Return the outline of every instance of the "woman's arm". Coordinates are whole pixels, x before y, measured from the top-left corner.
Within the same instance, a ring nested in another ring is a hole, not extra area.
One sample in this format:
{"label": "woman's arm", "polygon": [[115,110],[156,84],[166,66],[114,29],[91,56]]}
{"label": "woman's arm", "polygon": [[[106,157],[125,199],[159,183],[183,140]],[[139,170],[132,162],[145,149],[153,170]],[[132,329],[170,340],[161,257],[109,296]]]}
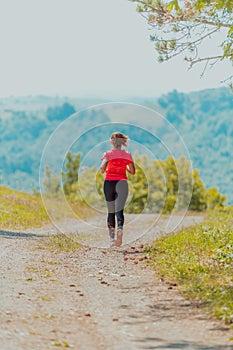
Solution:
{"label": "woman's arm", "polygon": [[133,175],[134,175],[136,171],[135,172],[135,168],[134,163],[129,163],[131,164],[128,164],[126,168],[129,173]]}
{"label": "woman's arm", "polygon": [[104,173],[106,170],[108,161],[106,160],[108,159],[103,159],[103,160],[100,167],[101,172]]}

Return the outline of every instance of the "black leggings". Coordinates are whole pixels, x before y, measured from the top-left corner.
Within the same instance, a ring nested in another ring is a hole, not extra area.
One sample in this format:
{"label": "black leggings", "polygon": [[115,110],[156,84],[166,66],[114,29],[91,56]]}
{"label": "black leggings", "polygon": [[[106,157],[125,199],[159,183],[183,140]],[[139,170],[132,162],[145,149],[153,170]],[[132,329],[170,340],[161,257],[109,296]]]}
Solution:
{"label": "black leggings", "polygon": [[118,229],[122,229],[124,224],[124,207],[127,199],[128,193],[128,185],[127,180],[105,180],[104,185],[104,193],[107,204],[108,212],[107,220],[107,224],[109,228],[111,227],[115,228],[115,217],[116,215]]}

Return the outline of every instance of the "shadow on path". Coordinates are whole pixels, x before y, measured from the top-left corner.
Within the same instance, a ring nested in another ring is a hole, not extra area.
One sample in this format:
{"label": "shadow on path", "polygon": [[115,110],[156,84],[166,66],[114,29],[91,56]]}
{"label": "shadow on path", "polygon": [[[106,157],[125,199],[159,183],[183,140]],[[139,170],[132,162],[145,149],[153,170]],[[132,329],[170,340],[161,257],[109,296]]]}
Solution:
{"label": "shadow on path", "polygon": [[18,238],[36,238],[45,237],[45,235],[41,235],[30,233],[16,232],[10,231],[0,230],[0,237],[9,238],[7,239]]}
{"label": "shadow on path", "polygon": [[152,343],[151,345],[147,345],[145,344],[138,348],[143,349],[166,349],[166,350],[170,349],[199,350],[232,350],[233,346],[231,345],[203,345],[192,342],[192,343],[184,341],[171,343],[167,343],[163,345],[153,345],[153,341],[154,342],[161,341],[159,342],[163,341],[162,339],[158,338],[144,338],[146,339],[136,340],[136,342],[141,343],[148,343],[146,342]]}

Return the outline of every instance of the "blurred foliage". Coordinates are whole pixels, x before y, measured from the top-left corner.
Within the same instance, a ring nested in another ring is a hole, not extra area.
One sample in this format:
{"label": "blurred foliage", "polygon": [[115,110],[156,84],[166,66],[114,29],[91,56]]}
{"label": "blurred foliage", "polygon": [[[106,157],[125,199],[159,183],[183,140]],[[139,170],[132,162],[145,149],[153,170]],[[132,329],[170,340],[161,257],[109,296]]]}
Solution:
{"label": "blurred foliage", "polygon": [[156,212],[169,213],[173,210],[178,211],[182,211],[187,209],[195,211],[203,211],[210,208],[223,207],[227,197],[220,194],[216,188],[207,190],[201,180],[197,169],[191,170],[190,163],[183,157],[177,160],[169,156],[165,161],[159,160],[149,161],[146,156],[140,156],[136,154],[134,158],[136,166],[136,175],[128,175],[130,187],[132,194],[132,198],[126,209],[127,212],[134,213],[139,213],[145,210],[145,212]]}
{"label": "blurred foliage", "polygon": [[[129,192],[129,197],[126,204],[126,212],[131,213],[138,213],[145,212],[149,213],[156,212],[169,213],[174,210],[177,211],[185,211],[188,209],[192,211],[204,211],[207,209],[222,208],[227,198],[218,192],[217,188],[206,189],[200,177],[197,169],[192,170],[189,162],[183,157],[176,160],[169,156],[165,161],[159,160],[150,160],[144,155],[140,156],[136,152],[134,159],[136,171],[135,175],[128,174]],[[63,172],[64,183],[63,188],[65,194],[71,203],[83,203],[101,210],[105,207],[105,201],[103,191],[104,175],[97,171],[96,167],[83,169],[79,176],[78,172],[81,158],[80,153],[76,154],[68,152],[66,158],[65,165],[67,172]],[[59,190],[57,177],[51,174],[51,172],[47,167],[45,175],[44,186],[45,191],[48,195],[55,196],[59,194]]]}
{"label": "blurred foliage", "polygon": [[70,153],[72,152],[68,152],[66,156],[65,164],[64,164],[66,171],[62,172],[63,183],[63,187],[65,195],[69,196],[70,195],[77,192],[78,178],[78,172],[80,165],[81,157],[81,153],[75,154]]}
{"label": "blurred foliage", "polygon": [[174,233],[168,236],[158,239],[148,250],[152,264],[158,273],[164,280],[168,280],[173,283],[177,283],[186,297],[204,306],[217,317],[222,319],[229,323],[233,323],[233,277],[232,273],[233,269],[233,234],[232,223],[233,207],[228,207],[221,210],[210,211],[207,219],[203,223],[187,229],[183,230],[177,234]]}
{"label": "blurred foliage", "polygon": [[51,168],[50,170],[49,166],[46,166],[45,173],[44,181],[43,182],[43,186],[44,192],[48,194],[52,197],[54,197],[59,196],[61,189],[59,177],[53,174],[52,173]]}

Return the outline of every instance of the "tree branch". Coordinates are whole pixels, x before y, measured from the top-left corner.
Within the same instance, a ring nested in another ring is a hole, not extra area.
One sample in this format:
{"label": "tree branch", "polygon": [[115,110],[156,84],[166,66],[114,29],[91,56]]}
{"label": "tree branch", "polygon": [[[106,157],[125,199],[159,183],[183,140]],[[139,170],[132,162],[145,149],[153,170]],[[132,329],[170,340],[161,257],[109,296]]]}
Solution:
{"label": "tree branch", "polygon": [[[193,21],[193,23],[200,23],[212,26],[216,26],[220,27],[229,28],[232,26],[232,23],[225,23],[219,22],[217,23],[205,18],[200,18],[194,19],[196,18],[191,19],[190,17],[189,21]],[[141,0],[137,0],[133,2],[136,2],[151,9],[154,12],[159,15],[161,15],[165,16],[167,13],[161,5],[160,8],[157,8],[149,4],[145,1]],[[184,13],[177,17],[175,17],[170,13],[169,12],[170,18],[170,19],[169,23],[173,23],[178,21],[183,22],[187,22],[188,20],[188,18],[184,16]],[[146,12],[148,11],[144,11],[142,12]],[[150,21],[147,22],[150,24],[152,24],[148,22]]]}
{"label": "tree branch", "polygon": [[222,57],[222,55],[216,55],[218,56],[208,57],[198,58],[197,60],[187,59],[189,58],[185,57],[185,60],[190,63],[191,67],[195,64],[198,63],[205,61],[216,60],[221,59]]}

